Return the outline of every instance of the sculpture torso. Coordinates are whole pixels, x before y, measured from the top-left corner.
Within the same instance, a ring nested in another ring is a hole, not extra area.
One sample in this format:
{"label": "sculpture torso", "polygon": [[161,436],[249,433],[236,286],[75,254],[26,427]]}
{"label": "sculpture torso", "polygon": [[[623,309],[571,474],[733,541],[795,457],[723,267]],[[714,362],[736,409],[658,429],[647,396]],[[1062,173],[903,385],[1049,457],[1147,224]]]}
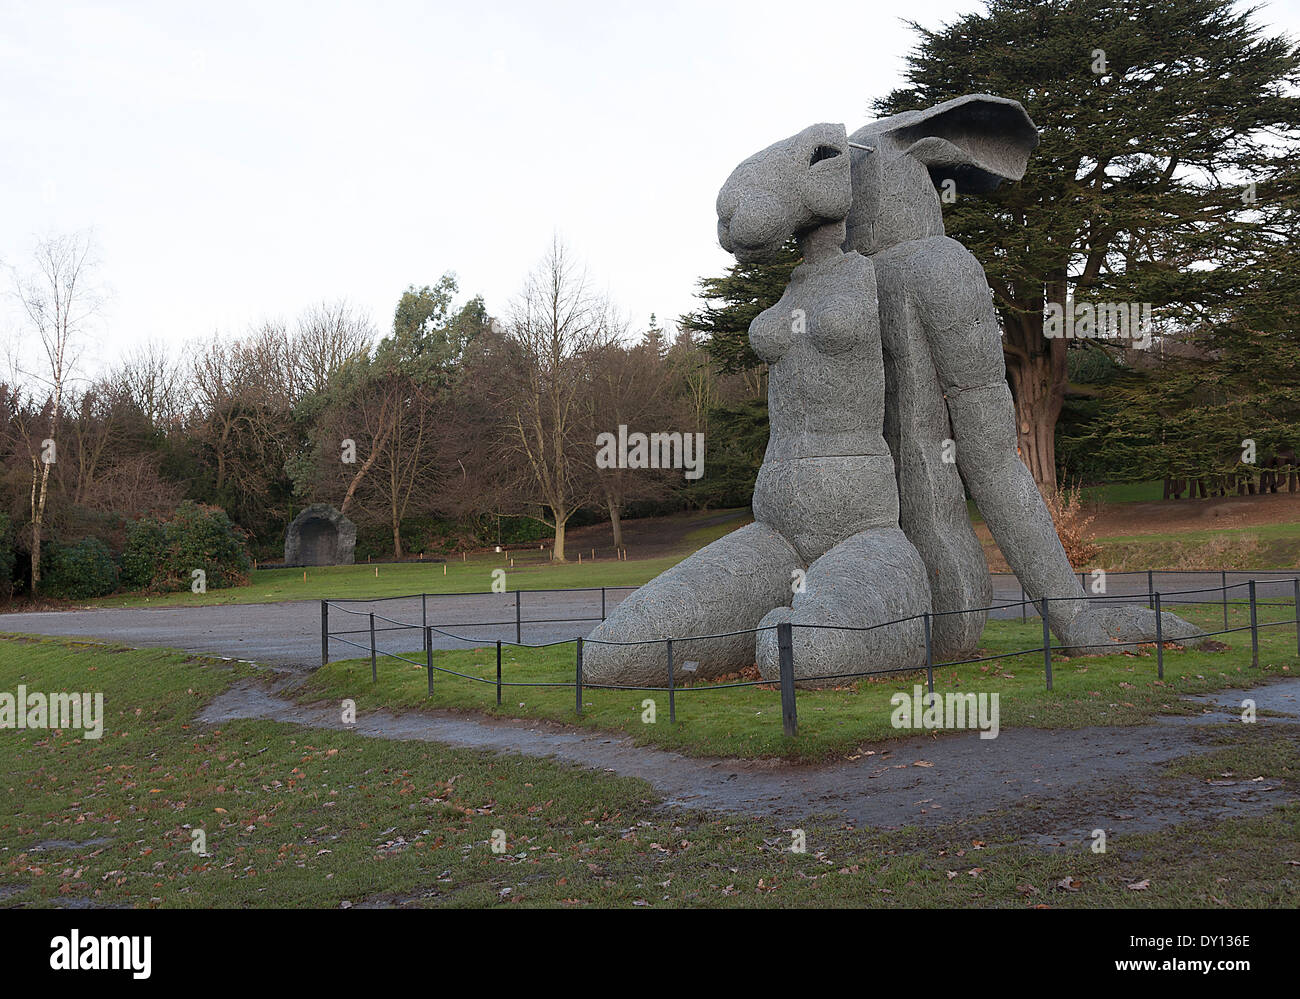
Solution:
{"label": "sculpture torso", "polygon": [[751,325],[750,340],[755,351],[769,366],[769,443],[755,488],[754,507],[756,517],[777,527],[810,562],[846,538],[868,528],[897,525],[898,507],[892,459],[883,437],[885,391],[875,280],[870,260],[854,252],[797,267],[779,303],[760,314]]}
{"label": "sculpture torso", "polygon": [[779,302],[759,315],[750,326],[750,342],[756,353],[769,365],[769,418],[771,433],[764,461],[846,455],[878,455],[886,453],[882,434],[884,403],[880,333],[874,272],[869,261],[855,252],[824,263],[799,265]]}

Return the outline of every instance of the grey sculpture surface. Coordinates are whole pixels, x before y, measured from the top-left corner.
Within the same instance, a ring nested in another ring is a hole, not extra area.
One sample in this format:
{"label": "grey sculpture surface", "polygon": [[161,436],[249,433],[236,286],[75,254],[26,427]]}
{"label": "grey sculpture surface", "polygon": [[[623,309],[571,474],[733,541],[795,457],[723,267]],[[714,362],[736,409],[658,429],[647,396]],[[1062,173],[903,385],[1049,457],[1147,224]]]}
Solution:
{"label": "grey sculpture surface", "polygon": [[[721,244],[743,261],[764,256],[797,234],[804,255],[780,301],[757,317],[749,329],[752,347],[768,363],[770,439],[752,499],[756,522],[713,543],[639,590],[590,636],[583,667],[591,681],[666,685],[668,659],[663,645],[610,645],[691,636],[728,635],[696,642],[674,642],[675,668],[694,663],[695,676],[708,677],[756,664],[766,678],[777,676],[775,625],[782,622],[861,629],[795,628],[794,637],[798,676],[807,682],[861,669],[918,665],[924,661],[923,613],[931,606],[923,561],[901,529],[893,460],[883,437],[885,388],[874,272],[868,258],[842,248],[853,193],[845,127],[825,124],[813,126],[749,158],[734,171],[717,198]],[[761,634],[733,634],[759,628]]]}
{"label": "grey sculpture surface", "polygon": [[[1156,617],[1141,607],[1088,605],[1029,470],[1020,461],[996,315],[981,264],[960,244],[944,235],[937,185],[951,179],[960,195],[982,193],[1022,174],[1038,133],[1018,102],[977,94],[875,122],[846,138],[843,125],[818,124],[757,154],[737,167],[718,196],[719,242],[741,260],[762,258],[795,234],[804,256],[780,301],[750,324],[750,345],[768,363],[770,440],[752,498],[756,522],[716,541],[640,589],[589,637],[583,666],[591,682],[659,686],[668,683],[666,637],[714,636],[673,643],[676,675],[716,676],[756,663],[765,679],[777,676],[775,624],[794,621],[794,632],[796,675],[802,680],[828,684],[844,674],[904,668],[924,662],[923,613],[935,610],[935,652],[946,659],[970,654],[986,624],[984,611],[992,595],[987,564],[966,512],[965,491],[970,490],[1004,555],[1032,598],[1050,597],[1049,625],[1071,652],[1107,651],[1114,641],[1151,641]],[[1188,639],[1197,629],[1168,613],[1162,623],[1167,639]]]}
{"label": "grey sculpture surface", "polygon": [[[986,95],[967,95],[922,111],[907,112],[871,123],[852,135],[853,207],[847,221],[847,245],[870,258],[877,272],[887,391],[886,436],[897,463],[901,524],[926,563],[935,612],[935,653],[948,659],[967,655],[976,647],[985,615],[942,613],[990,604],[991,586],[985,558],[965,510],[963,480],[1006,560],[1032,598],[1048,597],[1050,628],[1070,652],[1102,652],[1115,641],[1149,641],[1155,638],[1155,613],[1130,606],[1089,604],[1056,534],[1053,521],[1027,468],[1018,457],[1013,400],[1006,380],[999,325],[982,266],[964,246],[945,235],[938,189],[945,186],[959,197],[990,192],[1003,180],[1019,180],[1038,141],[1037,130],[1019,102]],[[1166,613],[1162,633],[1171,639],[1188,640],[1200,633],[1185,621]]]}
{"label": "grey sculpture surface", "polygon": [[284,551],[285,566],[353,564],[356,538],[356,525],[330,504],[313,504],[302,511],[292,522],[286,531]]}

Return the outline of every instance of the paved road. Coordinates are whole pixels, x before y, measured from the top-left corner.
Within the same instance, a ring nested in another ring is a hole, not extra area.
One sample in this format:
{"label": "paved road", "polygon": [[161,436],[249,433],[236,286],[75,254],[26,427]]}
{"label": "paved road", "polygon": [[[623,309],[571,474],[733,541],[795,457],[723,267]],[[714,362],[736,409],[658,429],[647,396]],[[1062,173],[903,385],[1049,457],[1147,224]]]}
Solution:
{"label": "paved road", "polygon": [[[318,600],[279,603],[175,608],[135,608],[35,613],[0,614],[0,631],[66,636],[81,636],[145,647],[169,647],[202,654],[229,656],[271,665],[305,668],[320,663],[320,613]],[[421,601],[418,597],[334,604],[330,610],[331,659],[350,658],[369,650],[368,613],[376,613],[377,646],[398,653],[420,648]],[[426,621],[440,630],[433,634],[436,649],[468,648],[516,639],[516,593],[430,596]],[[586,591],[519,591],[520,637],[529,644],[569,641],[590,632],[601,619],[601,590]],[[1156,575],[1156,587],[1167,596],[1166,604],[1191,600],[1219,602],[1218,591],[1174,596],[1173,592],[1220,586],[1219,574],[1170,573]],[[1013,576],[998,576],[994,582],[994,604],[1014,604],[992,612],[995,618],[1019,618],[1021,589]],[[1107,596],[1146,601],[1146,573],[1107,575]],[[1259,601],[1291,599],[1292,577],[1255,573]],[[1248,573],[1227,573],[1228,584],[1243,584],[1232,590],[1231,599],[1246,600]],[[608,613],[630,594],[631,589],[606,589],[605,609]],[[1024,610],[1028,618],[1036,616],[1031,605]]]}
{"label": "paved road", "polygon": [[[1161,571],[1153,573],[1151,584],[1154,590],[1161,593],[1164,606],[1185,603],[1220,603],[1222,599],[1220,587],[1226,584],[1229,588],[1227,595],[1229,601],[1246,601],[1248,597],[1248,581],[1255,578],[1257,601],[1293,601],[1294,579],[1300,576],[1300,569],[1250,572],[1217,572]],[[1107,573],[1104,580],[1104,594],[1096,594],[1097,598],[1107,597],[1114,600],[1147,604],[1148,580],[1146,572]],[[997,618],[1018,618],[1021,614],[1022,591],[1017,579],[1010,575],[994,576],[994,604],[1012,604],[1016,606],[995,610],[990,616]],[[1087,592],[1092,595],[1093,579],[1087,572],[1079,577]],[[1030,603],[1025,612],[1027,617],[1037,617]]]}
{"label": "paved road", "polygon": [[[136,646],[178,648],[189,652],[245,659],[264,664],[300,668],[319,665],[321,620],[319,600],[275,603],[174,608],[128,608],[0,614],[0,631],[60,636],[80,636]],[[508,594],[439,595],[428,599],[428,622],[447,634],[434,633],[435,648],[466,648],[516,639],[516,595]],[[420,648],[421,599],[400,599],[334,604],[330,610],[330,632],[350,632],[330,641],[330,659],[353,658],[364,653],[346,643],[350,642],[369,648],[368,613],[376,613],[377,647],[400,653]],[[570,640],[590,632],[601,618],[601,591],[519,592],[522,640],[531,644]],[[632,590],[606,589],[606,610],[612,610]],[[411,625],[406,630],[378,631],[395,627],[383,618]],[[473,622],[502,622],[498,624],[473,626]]]}

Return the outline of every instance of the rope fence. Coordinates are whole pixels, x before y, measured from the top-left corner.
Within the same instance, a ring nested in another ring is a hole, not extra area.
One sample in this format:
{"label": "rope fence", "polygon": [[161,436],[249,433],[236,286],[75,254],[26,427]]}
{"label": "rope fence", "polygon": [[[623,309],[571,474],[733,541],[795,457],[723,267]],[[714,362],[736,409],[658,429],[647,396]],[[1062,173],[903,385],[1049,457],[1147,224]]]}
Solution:
{"label": "rope fence", "polygon": [[[433,694],[435,672],[495,687],[496,703],[500,706],[504,687],[574,689],[576,715],[582,717],[584,690],[667,691],[670,723],[675,723],[676,696],[679,690],[703,691],[779,685],[784,733],[792,737],[797,731],[795,689],[799,682],[859,679],[926,670],[928,692],[934,695],[934,670],[1042,653],[1046,690],[1053,690],[1052,654],[1067,647],[1053,643],[1049,623],[1051,603],[1081,600],[1078,596],[1030,599],[1022,590],[1021,600],[968,609],[922,613],[868,626],[787,623],[715,634],[636,641],[610,641],[579,637],[540,643],[522,642],[524,624],[582,623],[607,619],[607,590],[637,590],[637,586],[514,591],[515,618],[511,621],[461,622],[468,627],[515,625],[515,642],[465,637],[428,622],[429,600],[488,594],[419,594],[369,599],[357,598],[321,600],[321,665],[328,663],[330,640],[369,653],[373,683],[378,681],[378,660],[382,656],[426,670],[429,695]],[[1123,603],[1142,599],[1155,614],[1157,677],[1164,680],[1164,637],[1161,613],[1171,596],[1180,604],[1222,604],[1224,628],[1195,636],[1204,639],[1250,631],[1252,668],[1259,668],[1259,632],[1266,628],[1295,628],[1297,653],[1300,657],[1300,570],[1259,573],[1239,582],[1227,583],[1227,572],[1219,572],[1220,586],[1164,591],[1155,589],[1155,571],[1105,574],[1109,576],[1145,575],[1147,585],[1145,593],[1083,595],[1088,602]],[[923,622],[925,664],[798,677],[795,669],[793,629],[866,632],[919,620]],[[956,660],[935,661],[932,644],[933,621],[946,615],[990,612],[1019,607],[1024,622],[1031,606],[1042,622],[1043,643],[1039,647]],[[760,634],[771,630],[777,633],[778,677],[681,687],[682,675],[692,671],[675,666],[674,645]],[[614,646],[662,645],[665,649],[666,686],[586,682],[583,673],[584,647],[590,644]],[[574,680],[530,681],[502,679],[502,648],[543,649],[574,645]],[[524,618],[522,593],[593,593],[601,592],[600,617]],[[480,677],[434,664],[434,634],[477,647],[495,645],[495,679]],[[421,606],[421,624],[408,623],[371,611],[355,610],[345,604],[373,604],[419,597]],[[420,631],[423,641],[423,662],[378,647],[378,635],[396,631]],[[365,628],[330,629],[330,609],[365,620]],[[1259,600],[1259,585],[1281,587],[1289,583],[1292,600],[1268,602]],[[1263,607],[1286,607],[1294,610],[1289,620],[1260,623],[1258,611]],[[1249,625],[1230,626],[1229,607],[1249,607]],[[1108,643],[1116,651],[1154,644],[1152,640]],[[346,636],[368,635],[368,645]],[[1215,594],[1213,599],[1185,599],[1189,596]],[[1243,595],[1229,599],[1229,592],[1245,590]]]}

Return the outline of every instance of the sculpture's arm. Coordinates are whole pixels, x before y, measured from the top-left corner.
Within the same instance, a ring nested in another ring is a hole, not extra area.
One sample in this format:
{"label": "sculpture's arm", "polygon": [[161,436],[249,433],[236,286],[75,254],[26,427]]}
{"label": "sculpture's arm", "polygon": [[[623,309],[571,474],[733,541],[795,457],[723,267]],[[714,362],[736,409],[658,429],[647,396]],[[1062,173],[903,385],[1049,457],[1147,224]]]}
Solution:
{"label": "sculpture's arm", "polygon": [[1083,609],[1084,593],[1060,542],[1051,517],[1029,471],[1018,456],[1013,400],[1006,380],[999,325],[981,264],[962,245],[947,237],[933,237],[917,256],[919,276],[912,289],[950,415],[958,468],[1005,559],[1032,598],[1050,597],[1049,621],[1054,631],[1064,640],[1064,627]]}
{"label": "sculpture's arm", "polygon": [[[1152,610],[1130,604],[1094,604],[1088,601],[1060,543],[1051,517],[1031,476],[1018,455],[1013,401],[1006,381],[999,326],[981,265],[963,246],[945,236],[918,241],[913,300],[919,312],[950,415],[957,466],[1003,554],[1031,598],[1049,597],[1048,618],[1052,630],[1072,654],[1111,651],[1114,642],[1149,642],[1156,636],[1156,615]],[[1160,615],[1164,639],[1195,645],[1204,632],[1171,613]]]}

